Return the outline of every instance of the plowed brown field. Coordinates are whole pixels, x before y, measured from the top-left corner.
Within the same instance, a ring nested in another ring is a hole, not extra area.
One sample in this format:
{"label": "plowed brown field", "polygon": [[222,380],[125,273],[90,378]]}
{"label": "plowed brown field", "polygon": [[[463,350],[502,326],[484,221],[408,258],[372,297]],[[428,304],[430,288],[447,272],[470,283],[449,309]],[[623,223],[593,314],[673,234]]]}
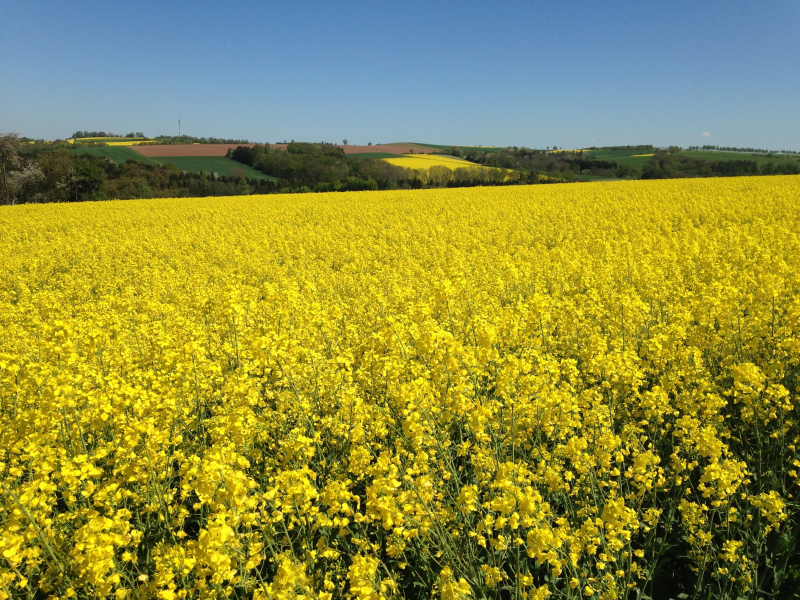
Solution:
{"label": "plowed brown field", "polygon": [[228,150],[242,145],[252,147],[252,144],[178,144],[174,145],[151,145],[131,146],[131,149],[147,157],[182,157],[205,156],[225,156]]}

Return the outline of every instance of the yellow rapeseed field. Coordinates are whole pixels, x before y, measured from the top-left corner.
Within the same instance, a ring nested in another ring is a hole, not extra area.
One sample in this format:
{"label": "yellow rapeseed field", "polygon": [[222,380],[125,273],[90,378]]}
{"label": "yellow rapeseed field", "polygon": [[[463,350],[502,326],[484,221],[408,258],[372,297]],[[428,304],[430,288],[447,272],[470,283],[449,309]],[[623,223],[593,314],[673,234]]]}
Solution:
{"label": "yellow rapeseed field", "polygon": [[702,598],[777,597],[796,586],[798,397],[800,345],[800,176],[136,201],[6,207],[0,212],[0,598],[248,598],[261,599],[508,598],[644,598],[655,594],[702,593]]}
{"label": "yellow rapeseed field", "polygon": [[159,142],[156,140],[135,140],[131,141],[119,141],[103,142],[107,145],[112,146],[130,146],[150,144],[155,144]]}
{"label": "yellow rapeseed field", "polygon": [[404,155],[393,158],[382,159],[384,161],[397,166],[414,169],[427,169],[433,166],[442,166],[453,169],[478,166],[473,163],[446,155],[416,154],[412,155]]}
{"label": "yellow rapeseed field", "polygon": [[[82,142],[93,143],[93,142],[100,143],[111,146],[129,146],[145,144],[153,144],[159,142],[156,140],[150,140],[139,138],[102,137],[96,137],[92,138],[77,138],[78,142]],[[77,140],[68,140],[72,143]]]}
{"label": "yellow rapeseed field", "polygon": [[[409,170],[409,177],[414,176],[420,179],[423,183],[438,186],[445,186],[450,182],[461,182],[468,181],[472,182],[495,183],[503,182],[517,174],[509,170],[487,167],[449,156],[443,155],[414,154],[401,156],[382,160],[393,165],[402,167]],[[546,176],[537,176],[538,181],[545,182],[552,179]]]}

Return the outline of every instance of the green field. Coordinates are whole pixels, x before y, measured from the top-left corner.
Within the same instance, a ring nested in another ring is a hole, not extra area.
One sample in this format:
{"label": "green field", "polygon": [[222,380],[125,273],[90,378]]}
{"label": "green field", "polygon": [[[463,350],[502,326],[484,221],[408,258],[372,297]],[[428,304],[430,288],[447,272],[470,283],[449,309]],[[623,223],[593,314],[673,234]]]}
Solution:
{"label": "green field", "polygon": [[592,158],[599,160],[614,161],[621,165],[629,165],[635,167],[641,167],[650,160],[651,156],[635,156],[642,154],[650,154],[650,152],[639,150],[585,150],[583,154],[587,154]]}
{"label": "green field", "polygon": [[142,162],[149,165],[164,165],[172,163],[180,169],[190,172],[199,172],[203,171],[216,173],[221,176],[227,176],[232,167],[238,167],[242,169],[248,178],[269,180],[276,181],[277,179],[226,157],[159,157],[153,158],[144,156],[125,146],[99,146],[97,147],[72,149],[71,152],[75,154],[85,154],[107,158],[118,164],[131,160]]}
{"label": "green field", "polygon": [[190,172],[199,172],[203,171],[216,173],[221,176],[227,176],[232,167],[238,167],[242,169],[248,178],[255,179],[261,179],[277,181],[274,177],[265,174],[251,167],[237,162],[232,159],[225,157],[158,157],[153,159],[164,165],[171,163],[175,165],[180,169]]}
{"label": "green field", "polygon": [[143,162],[150,165],[160,164],[159,162],[151,158],[146,157],[125,146],[98,146],[96,147],[71,149],[70,152],[77,154],[92,155],[107,158],[118,164],[122,164],[128,160]]}

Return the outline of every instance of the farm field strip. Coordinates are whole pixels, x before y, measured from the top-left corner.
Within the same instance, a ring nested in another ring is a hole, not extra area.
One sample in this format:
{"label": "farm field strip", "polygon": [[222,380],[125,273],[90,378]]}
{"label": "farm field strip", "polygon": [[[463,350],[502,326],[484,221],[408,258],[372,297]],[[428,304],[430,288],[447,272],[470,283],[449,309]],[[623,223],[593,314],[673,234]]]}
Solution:
{"label": "farm field strip", "polygon": [[656,596],[787,597],[797,563],[800,347],[800,175],[447,189],[96,202],[0,207],[0,536],[0,593],[7,597],[337,599],[443,598],[612,599]]}
{"label": "farm field strip", "polygon": [[394,158],[385,158],[384,161],[394,165],[414,169],[428,169],[434,166],[443,166],[452,169],[472,167],[483,169],[488,167],[484,167],[459,158],[442,155],[423,155],[416,154],[412,155],[405,155]]}
{"label": "farm field strip", "polygon": [[651,159],[651,155],[644,154],[640,151],[622,150],[584,150],[584,153],[596,159],[616,162],[621,165],[628,165],[640,168]]}
{"label": "farm field strip", "polygon": [[153,145],[146,145],[131,147],[134,151],[144,156],[155,158],[168,157],[174,157],[211,156],[224,157],[229,149],[234,149],[239,146],[245,146],[252,147],[252,144],[157,144]]}
{"label": "farm field strip", "polygon": [[121,164],[129,160],[140,161],[151,165],[158,164],[158,162],[148,157],[142,155],[136,152],[127,146],[113,146],[107,145],[105,146],[100,146],[70,149],[71,153],[80,155],[84,154],[108,158],[117,164]]}
{"label": "farm field strip", "polygon": [[227,176],[232,168],[237,167],[243,170],[248,178],[261,179],[276,181],[277,179],[271,176],[265,174],[247,165],[238,162],[226,157],[206,156],[191,156],[187,157],[156,157],[151,159],[162,164],[175,164],[178,168],[186,171],[195,173],[203,171],[208,172],[214,172],[222,176]]}
{"label": "farm field strip", "polygon": [[103,142],[107,145],[112,146],[130,146],[130,147],[142,145],[155,144],[159,143],[155,140],[142,140],[140,141],[111,141]]}

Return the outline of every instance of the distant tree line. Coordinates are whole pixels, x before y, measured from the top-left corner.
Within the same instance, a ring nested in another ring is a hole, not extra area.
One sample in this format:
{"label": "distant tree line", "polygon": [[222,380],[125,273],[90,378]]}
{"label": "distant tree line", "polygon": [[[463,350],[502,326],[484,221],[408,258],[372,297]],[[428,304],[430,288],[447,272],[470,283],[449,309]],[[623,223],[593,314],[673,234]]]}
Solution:
{"label": "distant tree line", "polygon": [[795,155],[800,154],[800,152],[793,150],[771,150],[748,147],[728,147],[712,145],[705,145],[701,146],[691,146],[687,149],[692,150],[717,151],[746,153],[755,154],[776,154]]}
{"label": "distant tree line", "polygon": [[355,155],[346,156],[342,148],[325,144],[297,143],[292,141],[285,149],[256,144],[252,148],[241,146],[228,152],[230,158],[284,181],[286,185],[280,191],[332,191],[406,189],[416,189],[426,187],[467,187],[481,185],[508,185],[522,183],[538,183],[550,180],[525,173],[512,173],[505,169],[484,169],[475,164],[465,163],[464,168],[452,169],[441,166],[436,166],[423,170],[408,169],[379,160],[362,159]]}
{"label": "distant tree line", "polygon": [[596,147],[594,146],[586,148],[588,150],[596,150],[619,151],[636,151],[644,153],[650,153],[655,151],[654,145],[647,144],[645,145],[638,145],[616,146]]}
{"label": "distant tree line", "polygon": [[465,187],[477,185],[502,185],[580,181],[590,177],[616,179],[743,176],[750,175],[793,174],[800,172],[800,162],[769,163],[759,166],[755,161],[705,160],[682,155],[679,146],[657,151],[652,145],[607,147],[601,150],[620,150],[654,154],[644,166],[640,167],[607,159],[594,158],[590,152],[580,151],[551,152],[521,147],[511,147],[492,152],[455,147],[444,149],[439,153],[467,159],[464,168],[454,170],[435,166],[423,171],[406,169],[378,160],[363,160],[354,155],[346,156],[341,148],[322,144],[308,144],[291,142],[285,150],[257,144],[252,147],[238,147],[227,154],[232,158],[286,182],[281,191],[341,191],[361,189],[413,189],[423,187]]}
{"label": "distant tree line", "polygon": [[719,177],[765,175],[791,175],[800,174],[800,162],[767,163],[759,166],[754,160],[717,160],[713,161],[670,152],[657,152],[642,168],[641,179],[652,179],[702,177]]}
{"label": "distant tree line", "polygon": [[[255,194],[462,187],[586,181],[586,177],[655,179],[660,178],[745,176],[752,175],[800,174],[800,161],[787,158],[759,165],[755,160],[708,160],[685,155],[678,147],[655,151],[651,145],[605,148],[654,154],[641,168],[607,159],[598,159],[583,151],[548,152],[521,147],[511,147],[491,152],[465,148],[449,148],[441,152],[466,159],[462,168],[453,169],[436,165],[427,169],[417,170],[397,166],[381,160],[362,159],[355,155],[346,156],[342,148],[328,144],[290,143],[285,149],[256,144],[251,147],[241,145],[227,153],[230,158],[275,177],[277,181],[248,179],[243,169],[233,168],[226,177],[211,173],[187,173],[172,165],[148,165],[136,160],[119,165],[106,158],[76,154],[68,150],[74,146],[64,143],[23,143],[24,139],[13,133],[0,136],[0,202],[5,204],[161,197],[189,197]],[[239,141],[199,138],[209,143],[243,143]],[[182,135],[180,141],[198,139]],[[106,132],[75,132],[82,134],[101,134]]]}
{"label": "distant tree line", "polygon": [[111,138],[115,137],[136,138],[145,138],[144,134],[140,132],[131,132],[123,136],[111,132],[97,131],[76,131],[72,136],[73,139],[82,138],[103,138],[107,137]]}
{"label": "distant tree line", "polygon": [[242,169],[234,167],[228,176],[218,176],[212,173],[188,173],[179,169],[174,165],[148,165],[138,161],[131,161],[118,165],[106,158],[72,153],[65,144],[56,147],[39,144],[31,145],[22,144],[18,134],[0,135],[0,162],[2,166],[0,177],[0,203],[9,204],[86,201],[91,200],[172,197],[229,196],[235,195],[276,193],[281,186],[275,182],[258,179],[247,179]]}
{"label": "distant tree line", "polygon": [[208,137],[195,137],[186,135],[176,136],[166,136],[162,135],[151,139],[157,140],[159,144],[192,144],[196,143],[203,144],[249,144],[248,140],[240,139],[232,139]]}
{"label": "distant tree line", "polygon": [[135,138],[155,139],[162,144],[193,144],[197,143],[202,144],[245,144],[250,143],[246,140],[242,139],[234,139],[207,137],[195,137],[186,135],[176,136],[167,136],[163,135],[152,138],[148,138],[141,132],[133,132],[123,135],[102,131],[76,131],[72,136],[73,139],[87,138]]}
{"label": "distant tree line", "polygon": [[497,152],[485,152],[478,150],[464,150],[455,147],[441,151],[444,154],[462,157],[471,162],[485,166],[536,174],[565,181],[573,181],[583,176],[590,176],[610,178],[632,178],[638,176],[637,170],[629,165],[594,158],[588,153],[580,151],[572,152],[567,151],[551,152],[520,147],[510,147]]}

